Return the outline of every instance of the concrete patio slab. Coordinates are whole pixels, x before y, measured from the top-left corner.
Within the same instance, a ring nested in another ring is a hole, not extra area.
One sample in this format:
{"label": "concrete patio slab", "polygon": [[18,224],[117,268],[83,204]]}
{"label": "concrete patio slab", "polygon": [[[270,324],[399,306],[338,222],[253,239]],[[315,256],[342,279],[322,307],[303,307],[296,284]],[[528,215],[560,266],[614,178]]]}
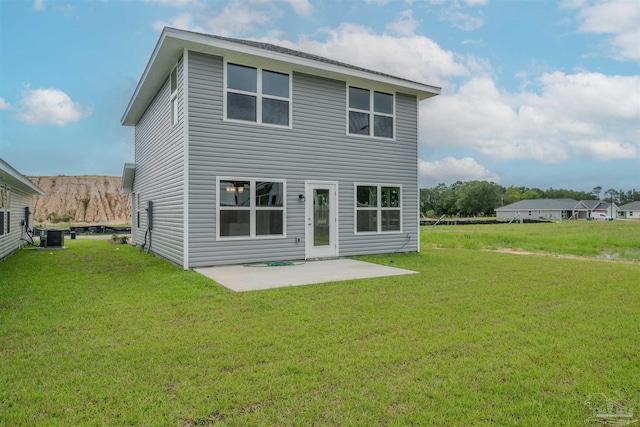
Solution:
{"label": "concrete patio slab", "polygon": [[336,259],[332,260],[297,262],[289,266],[250,266],[240,265],[200,268],[194,268],[195,271],[212,279],[224,286],[236,292],[270,289],[279,287],[296,286],[346,280],[413,274],[418,274],[414,271],[391,267],[349,259]]}

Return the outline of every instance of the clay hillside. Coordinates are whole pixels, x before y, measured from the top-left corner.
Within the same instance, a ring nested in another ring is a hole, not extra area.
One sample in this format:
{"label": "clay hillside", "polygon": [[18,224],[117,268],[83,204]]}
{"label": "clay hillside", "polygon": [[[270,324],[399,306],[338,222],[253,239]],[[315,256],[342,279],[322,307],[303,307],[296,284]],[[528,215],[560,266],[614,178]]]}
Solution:
{"label": "clay hillside", "polygon": [[45,192],[45,196],[34,197],[34,208],[33,217],[36,224],[66,222],[77,224],[85,223],[94,224],[104,223],[106,217],[109,224],[129,224],[131,216],[131,203],[130,194],[121,192],[121,178],[110,176],[42,176],[44,177],[28,177]]}

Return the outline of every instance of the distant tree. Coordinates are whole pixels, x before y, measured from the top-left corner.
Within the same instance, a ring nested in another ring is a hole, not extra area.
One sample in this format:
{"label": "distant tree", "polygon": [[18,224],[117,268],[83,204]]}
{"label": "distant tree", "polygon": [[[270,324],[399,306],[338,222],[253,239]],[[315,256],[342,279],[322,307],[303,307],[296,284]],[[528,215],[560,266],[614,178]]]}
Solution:
{"label": "distant tree", "polygon": [[614,204],[617,199],[619,192],[612,188],[605,191],[605,194],[609,194],[609,198],[604,200]]}
{"label": "distant tree", "polygon": [[[519,200],[535,198],[589,200],[598,197],[594,193],[599,187],[594,188],[593,192],[585,192],[572,190],[551,188],[544,190],[537,188],[519,187],[511,186],[506,189],[494,183],[485,181],[474,181],[464,182],[458,181],[448,186],[442,183],[432,188],[424,188],[420,190],[420,212],[431,217],[445,215],[451,216],[462,215],[466,216],[473,215],[491,215],[497,207],[514,203]],[[640,200],[640,193],[634,189],[629,191],[611,189],[604,192],[603,196],[610,196],[605,201],[613,201],[620,204],[624,204]]]}
{"label": "distant tree", "polygon": [[460,213],[467,216],[474,215],[489,215],[493,213],[495,208],[499,206],[502,190],[500,186],[492,182],[482,181],[471,181],[459,186],[457,190],[457,198],[456,205]]}
{"label": "distant tree", "polygon": [[597,186],[593,188],[591,193],[595,198],[599,200],[600,198],[600,194],[602,190],[602,188],[601,186]]}
{"label": "distant tree", "polygon": [[557,189],[549,188],[548,190],[541,192],[541,198],[550,199],[565,199],[586,200],[590,200],[595,198],[592,193],[583,192],[571,190],[561,189]]}
{"label": "distant tree", "polygon": [[444,191],[442,195],[442,210],[441,214],[453,216],[458,215],[460,211],[457,206],[458,192],[459,188],[465,184],[461,181],[457,181]]}
{"label": "distant tree", "polygon": [[420,190],[420,212],[426,215],[427,211],[433,211],[437,215],[442,215],[443,205],[443,199],[444,195],[447,190],[447,186],[443,183],[439,183],[436,187],[430,188],[424,188]]}
{"label": "distant tree", "polygon": [[519,189],[515,187],[511,186],[509,187],[508,187],[504,193],[503,198],[504,205],[508,205],[516,202],[520,200],[521,200],[521,193]]}
{"label": "distant tree", "polygon": [[521,199],[524,200],[535,199],[539,199],[540,197],[540,193],[534,190],[527,190],[521,194]]}

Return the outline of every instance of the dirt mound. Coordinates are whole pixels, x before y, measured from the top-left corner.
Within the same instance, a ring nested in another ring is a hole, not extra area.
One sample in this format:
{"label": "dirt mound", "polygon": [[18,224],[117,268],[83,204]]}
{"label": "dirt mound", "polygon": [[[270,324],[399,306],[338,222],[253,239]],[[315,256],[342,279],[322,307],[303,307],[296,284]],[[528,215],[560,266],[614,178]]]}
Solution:
{"label": "dirt mound", "polygon": [[44,190],[45,196],[34,196],[34,209],[33,218],[36,223],[53,223],[61,221],[66,221],[74,223],[104,223],[106,218],[109,224],[129,224],[131,217],[131,194],[121,192],[121,178],[110,176],[55,176],[51,177],[29,177],[30,180]]}

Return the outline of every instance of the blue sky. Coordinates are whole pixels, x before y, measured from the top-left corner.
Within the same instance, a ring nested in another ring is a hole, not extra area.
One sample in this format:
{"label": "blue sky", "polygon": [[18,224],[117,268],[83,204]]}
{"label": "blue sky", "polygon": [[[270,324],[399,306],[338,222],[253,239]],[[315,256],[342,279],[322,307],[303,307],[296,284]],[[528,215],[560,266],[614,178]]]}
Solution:
{"label": "blue sky", "polygon": [[593,0],[548,1],[442,0],[236,0],[208,2],[197,0],[98,1],[4,0],[0,2],[0,157],[26,175],[121,175],[124,162],[133,162],[133,129],[120,126],[120,120],[164,25],[232,37],[249,38],[274,43],[442,87],[442,94],[420,104],[419,170],[422,187],[476,179],[494,181],[504,186],[552,187],[589,191],[594,187],[640,190],[640,2],[636,0],[597,1]]}

